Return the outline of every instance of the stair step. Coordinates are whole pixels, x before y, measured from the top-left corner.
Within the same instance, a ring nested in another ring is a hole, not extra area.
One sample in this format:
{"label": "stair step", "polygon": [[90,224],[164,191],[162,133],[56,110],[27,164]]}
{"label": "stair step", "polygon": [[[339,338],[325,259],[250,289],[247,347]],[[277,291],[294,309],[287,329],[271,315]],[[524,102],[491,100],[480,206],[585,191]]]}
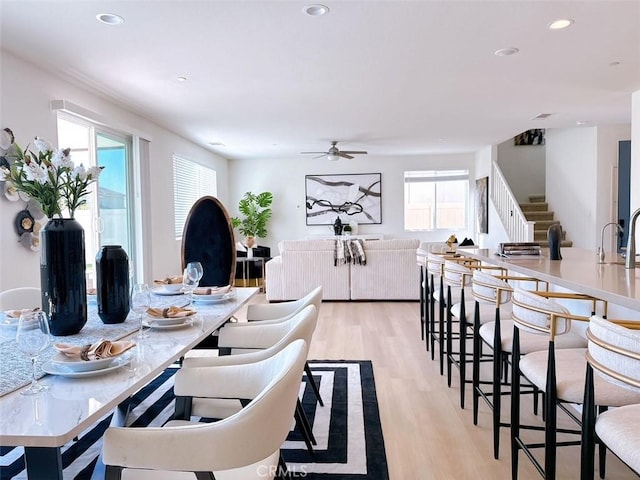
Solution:
{"label": "stair step", "polygon": [[542,194],[538,194],[534,195],[530,195],[529,198],[529,202],[533,203],[540,202],[545,202],[546,200],[546,195]]}
{"label": "stair step", "polygon": [[544,202],[531,202],[529,203],[521,203],[520,206],[521,210],[526,214],[527,212],[536,211],[547,211],[548,209],[548,203]]}
{"label": "stair step", "polygon": [[522,212],[525,214],[525,218],[530,221],[552,221],[554,218],[554,212],[550,211],[533,211],[531,212]]}
{"label": "stair step", "polygon": [[561,223],[557,220],[536,220],[534,226],[534,230],[543,230],[546,232],[550,226],[555,224],[559,224]]}
{"label": "stair step", "polygon": [[[561,248],[568,248],[572,247],[573,243],[572,241],[568,240],[562,240],[561,243]],[[533,240],[535,241],[539,244],[541,248],[549,248],[548,242],[546,240],[537,241],[539,240]]]}
{"label": "stair step", "polygon": [[[547,230],[534,230],[534,241],[538,242],[539,241],[546,242],[547,240]],[[566,237],[566,231],[562,230],[562,239],[564,240]]]}

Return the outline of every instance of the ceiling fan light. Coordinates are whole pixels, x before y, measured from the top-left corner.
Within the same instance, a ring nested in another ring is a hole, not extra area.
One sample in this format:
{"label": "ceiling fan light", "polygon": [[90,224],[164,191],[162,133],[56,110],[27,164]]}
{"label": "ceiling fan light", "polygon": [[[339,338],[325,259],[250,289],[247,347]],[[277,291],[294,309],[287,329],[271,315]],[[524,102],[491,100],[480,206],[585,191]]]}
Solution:
{"label": "ceiling fan light", "polygon": [[327,159],[330,161],[336,161],[340,158],[339,155],[331,153],[327,154]]}

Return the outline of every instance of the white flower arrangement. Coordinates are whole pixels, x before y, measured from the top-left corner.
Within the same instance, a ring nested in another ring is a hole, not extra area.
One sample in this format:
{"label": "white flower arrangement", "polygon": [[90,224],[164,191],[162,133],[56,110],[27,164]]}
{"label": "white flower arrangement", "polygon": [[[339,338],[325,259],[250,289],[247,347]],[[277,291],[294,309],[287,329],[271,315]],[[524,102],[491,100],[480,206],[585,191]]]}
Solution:
{"label": "white flower arrangement", "polygon": [[98,180],[102,167],[93,166],[87,169],[81,164],[76,166],[70,156],[70,149],[59,150],[53,147],[51,143],[42,138],[36,137],[33,144],[37,150],[37,155],[28,149],[22,150],[16,143],[11,154],[6,155],[10,163],[10,168],[2,167],[2,175],[6,181],[11,183],[17,192],[21,192],[38,202],[44,213],[48,218],[61,217],[66,209],[72,219],[77,208],[86,203],[86,197],[89,193],[88,186]]}

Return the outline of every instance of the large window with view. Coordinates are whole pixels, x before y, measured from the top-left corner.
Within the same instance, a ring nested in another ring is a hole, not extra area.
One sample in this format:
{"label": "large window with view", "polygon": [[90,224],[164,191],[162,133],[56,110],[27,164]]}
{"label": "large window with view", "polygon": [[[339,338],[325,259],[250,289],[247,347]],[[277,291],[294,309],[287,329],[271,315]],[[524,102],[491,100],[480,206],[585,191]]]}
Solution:
{"label": "large window with view", "polygon": [[417,231],[438,230],[462,230],[467,228],[469,198],[469,170],[430,170],[426,171],[406,171],[404,177],[405,230]]}
{"label": "large window with view", "polygon": [[181,239],[185,223],[189,212],[194,203],[200,198],[204,196],[211,196],[215,197],[217,194],[217,175],[215,170],[190,160],[177,156],[173,156],[173,177],[174,185],[175,237],[177,240]]}

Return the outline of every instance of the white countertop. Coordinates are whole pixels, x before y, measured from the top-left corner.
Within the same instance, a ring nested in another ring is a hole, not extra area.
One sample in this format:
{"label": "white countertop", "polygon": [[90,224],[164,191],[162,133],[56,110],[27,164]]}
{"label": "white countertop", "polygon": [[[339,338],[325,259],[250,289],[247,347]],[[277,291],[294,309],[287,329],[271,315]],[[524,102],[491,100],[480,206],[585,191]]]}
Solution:
{"label": "white countertop", "polygon": [[548,250],[543,249],[543,256],[514,256],[507,258],[498,255],[496,250],[484,249],[467,249],[463,247],[458,249],[458,253],[499,266],[504,267],[511,271],[534,277],[579,293],[584,293],[633,310],[640,311],[640,268],[632,269],[624,269],[624,258],[617,256],[610,260],[621,264],[598,264],[595,251],[576,248],[565,248],[561,250],[562,260],[549,260],[548,255]]}
{"label": "white countertop", "polygon": [[65,444],[92,424],[111,412],[124,400],[146,385],[166,368],[217,329],[246,303],[257,292],[258,288],[236,288],[236,300],[210,305],[196,305],[198,316],[203,319],[186,328],[166,330],[151,330],[148,338],[144,339],[132,350],[134,354],[133,369],[125,366],[111,372],[84,378],[69,378],[47,375],[39,381],[50,386],[46,391],[32,396],[20,395],[19,390],[0,397],[0,446],[15,446],[59,447]]}

